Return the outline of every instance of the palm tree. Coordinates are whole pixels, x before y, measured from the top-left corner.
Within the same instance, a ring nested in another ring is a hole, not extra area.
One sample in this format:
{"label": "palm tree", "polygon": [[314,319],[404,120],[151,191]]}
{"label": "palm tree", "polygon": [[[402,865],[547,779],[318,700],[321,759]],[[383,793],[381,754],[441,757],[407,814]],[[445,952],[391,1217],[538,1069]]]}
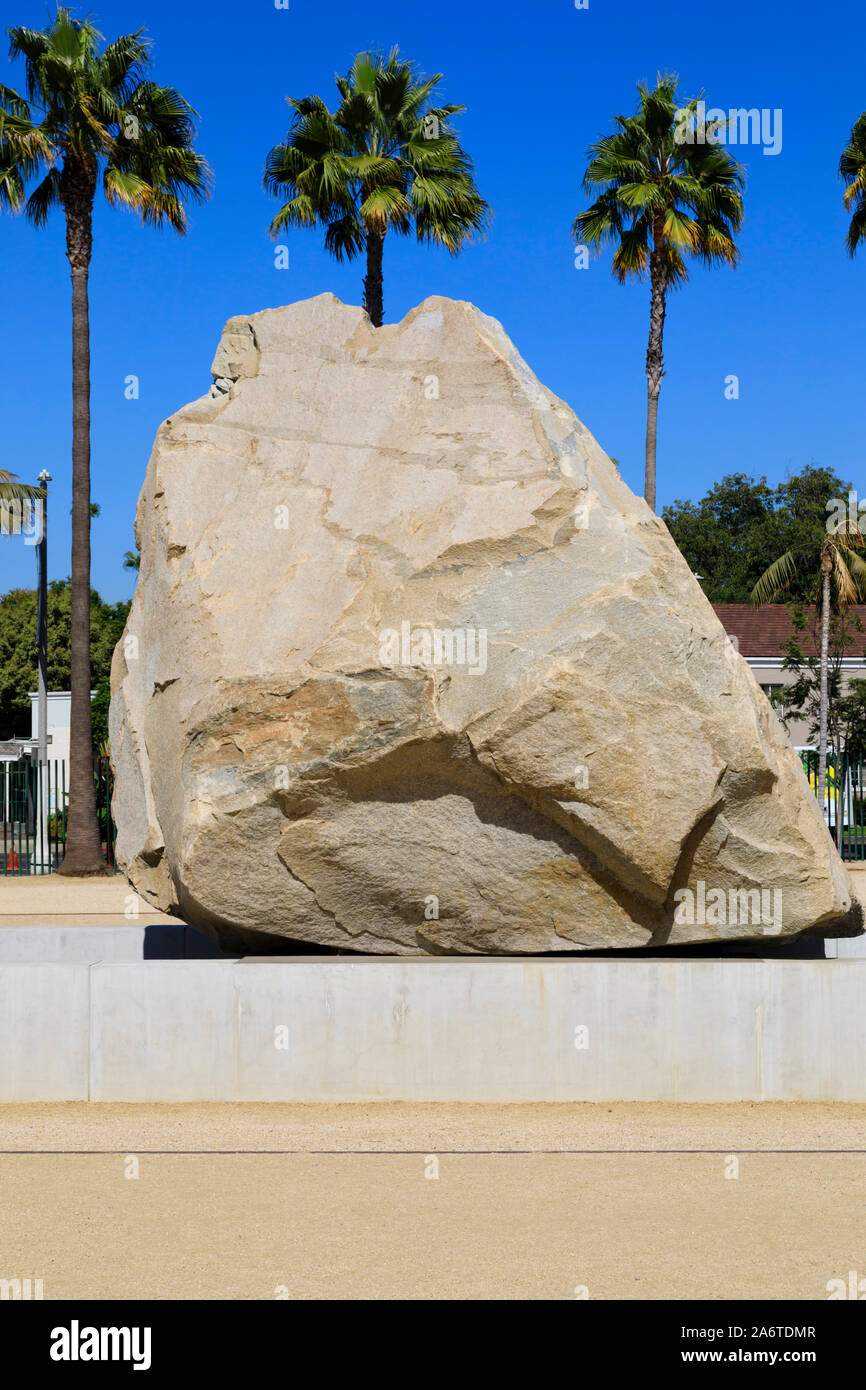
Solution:
{"label": "palm tree", "polygon": [[[35,227],[43,226],[52,208],[63,208],[72,285],[73,396],[72,471],[70,799],[66,853],[59,872],[76,876],[105,871],[96,814],[91,741],[90,674],[90,361],[88,279],[92,245],[92,214],[99,176],[108,204],[129,206],[146,223],[186,231],[185,198],[197,200],[207,195],[209,176],[205,162],[192,148],[195,112],[176,91],[143,78],[150,63],[150,45],[140,29],[98,49],[102,37],[88,21],[73,20],[68,10],[62,7],[44,31],[20,27],[9,29],[11,57],[25,60],[26,99],[10,88],[0,87],[0,205],[16,212],[23,207]],[[41,178],[24,202],[28,182],[37,175]]]}
{"label": "palm tree", "polygon": [[[842,611],[866,592],[866,563],[858,551],[864,546],[864,538],[854,519],[849,517],[834,531],[828,530],[821,545],[816,582],[816,596],[819,601],[821,624],[819,708],[819,742],[818,797],[822,812],[825,804],[829,707],[828,682],[830,621],[834,589],[837,610]],[[779,593],[786,589],[797,574],[813,568],[815,560],[814,551],[788,550],[769,566],[753,588],[750,598],[755,606],[773,602]]]}
{"label": "palm tree", "polygon": [[45,492],[43,488],[18,482],[16,475],[0,467],[0,503],[44,498]]}
{"label": "palm tree", "polygon": [[741,257],[733,239],[742,222],[744,178],[740,167],[726,149],[715,142],[722,134],[722,123],[703,124],[697,98],[680,108],[676,105],[677,77],[659,77],[655,90],[638,83],[639,105],[634,116],[615,116],[615,132],[598,140],[587,152],[589,161],[583,181],[584,192],[595,201],[573,221],[573,234],[595,251],[608,242],[617,244],[612,259],[613,273],[622,284],[632,277],[642,279],[649,268],[651,292],[650,326],[646,362],[648,404],[645,457],[645,499],[654,511],[656,495],[656,445],[658,401],[663,371],[663,335],[668,291],[687,282],[686,256],[696,258],[711,266],[720,261],[734,268]]}
{"label": "palm tree", "polygon": [[376,52],[357,55],[346,77],[335,77],[340,102],[333,114],[319,95],[287,100],[294,116],[285,142],[271,149],[265,161],[264,187],[276,197],[288,197],[269,226],[273,237],[289,226],[325,226],[325,245],[338,261],[352,260],[365,249],[364,306],[374,327],[383,325],[382,261],[387,230],[406,236],[414,229],[418,241],[435,242],[456,256],[462,245],[484,231],[490,210],[476,189],[472,164],[449,125],[448,118],[466,108],[454,105],[432,106],[428,102],[443,74],[422,79],[411,62],[401,61],[395,47],[387,57]]}
{"label": "palm tree", "polygon": [[846,246],[852,258],[860,242],[866,240],[866,111],[857,120],[852,130],[849,142],[840,157],[839,174],[846,184],[843,199],[846,210],[853,211],[846,238]]}

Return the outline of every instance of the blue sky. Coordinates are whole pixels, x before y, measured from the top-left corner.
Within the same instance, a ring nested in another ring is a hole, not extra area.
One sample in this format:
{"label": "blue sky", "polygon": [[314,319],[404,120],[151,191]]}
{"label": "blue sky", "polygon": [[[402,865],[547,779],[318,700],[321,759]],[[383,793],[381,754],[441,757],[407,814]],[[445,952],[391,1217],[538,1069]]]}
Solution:
{"label": "blue sky", "polygon": [[[131,544],[134,508],[157,426],[171,412],[208,389],[210,361],[225,319],[331,290],[348,302],[361,302],[362,263],[338,266],[325,255],[320,232],[289,233],[290,269],[278,271],[266,226],[276,207],[260,187],[264,156],[288,128],[285,96],[317,92],[332,101],[334,72],[346,70],[356,50],[396,45],[428,72],[443,71],[443,97],[468,106],[457,126],[495,215],[488,238],[457,258],[390,237],[385,250],[385,320],[394,321],[430,293],[466,298],[499,319],[540,379],[569,403],[619,465],[632,488],[642,491],[648,287],[615,283],[606,258],[577,271],[570,225],[583,203],[580,186],[588,143],[609,130],[612,113],[633,110],[636,82],[665,69],[679,74],[684,97],[703,89],[711,106],[782,109],[782,149],[773,157],[750,145],[736,150],[748,173],[739,269],[698,270],[668,304],[658,457],[660,507],[676,497],[699,497],[721,475],[739,469],[778,481],[810,461],[832,466],[866,492],[860,448],[865,341],[866,249],[852,262],[842,246],[846,223],[835,167],[854,121],[866,105],[861,62],[866,23],[859,2],[823,6],[730,0],[723,7],[658,0],[591,0],[583,11],[570,0],[410,3],[291,0],[287,11],[268,0],[179,5],[164,0],[94,0],[87,11],[108,39],[144,25],[153,40],[155,79],[179,88],[200,113],[198,145],[215,171],[215,196],[192,214],[188,237],[145,229],[127,212],[97,207],[91,276],[93,495],[102,512],[93,525],[93,581],[107,600],[129,597],[135,580],[121,562]],[[61,216],[38,233],[20,218],[1,216],[3,366],[0,375],[2,465],[29,479],[47,466],[53,477],[50,577],[69,571],[70,445],[70,293]],[[34,550],[8,538],[0,543],[0,590],[33,582]],[[43,26],[46,4],[5,0],[2,22]],[[0,83],[21,86],[21,67],[0,60]],[[123,382],[132,373],[140,379],[140,399],[126,400]],[[724,399],[727,375],[739,376],[739,400]]]}

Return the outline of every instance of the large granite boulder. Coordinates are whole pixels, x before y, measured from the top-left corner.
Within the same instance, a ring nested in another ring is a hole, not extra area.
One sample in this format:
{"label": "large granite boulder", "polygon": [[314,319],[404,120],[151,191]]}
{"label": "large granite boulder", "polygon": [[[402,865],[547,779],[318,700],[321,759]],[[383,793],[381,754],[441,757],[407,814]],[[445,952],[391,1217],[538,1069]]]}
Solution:
{"label": "large granite boulder", "polygon": [[797,760],[766,699],[729,641],[664,525],[624,484],[615,466],[569,408],[539,384],[498,323],[468,304],[431,297],[396,324],[374,330],[362,310],[327,296],[229,321],[215,356],[212,393],[179,410],[159,430],[138,506],[141,577],[112,673],[111,731],[119,862],[141,895],[227,944],[281,949],[288,939],[365,952],[533,953],[858,931],[844,872]]}

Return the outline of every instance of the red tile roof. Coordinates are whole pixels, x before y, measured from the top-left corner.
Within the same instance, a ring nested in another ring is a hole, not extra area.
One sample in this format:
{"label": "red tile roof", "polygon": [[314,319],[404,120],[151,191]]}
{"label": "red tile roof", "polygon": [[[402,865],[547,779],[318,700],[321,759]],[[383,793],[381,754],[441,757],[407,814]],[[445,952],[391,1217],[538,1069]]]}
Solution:
{"label": "red tile roof", "polygon": [[[739,652],[744,657],[784,657],[785,644],[793,634],[790,610],[785,604],[768,604],[758,608],[745,604],[714,604],[714,610],[727,633],[737,638]],[[848,612],[859,617],[864,631],[858,632],[853,622],[849,623],[846,645],[847,657],[861,657],[866,651],[866,605],[853,605]],[[806,655],[816,655],[809,626],[799,636],[799,644]]]}

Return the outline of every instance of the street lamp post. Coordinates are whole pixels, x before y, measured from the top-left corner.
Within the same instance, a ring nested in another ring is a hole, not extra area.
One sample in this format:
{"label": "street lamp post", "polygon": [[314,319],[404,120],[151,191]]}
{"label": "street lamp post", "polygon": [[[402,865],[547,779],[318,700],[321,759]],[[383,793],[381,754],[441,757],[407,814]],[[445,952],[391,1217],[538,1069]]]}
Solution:
{"label": "street lamp post", "polygon": [[47,718],[47,522],[48,483],[53,479],[45,468],[38,476],[38,482],[45,494],[41,500],[42,520],[40,539],[37,549],[38,591],[37,643],[38,685],[37,757],[40,763],[46,764],[48,753]]}

